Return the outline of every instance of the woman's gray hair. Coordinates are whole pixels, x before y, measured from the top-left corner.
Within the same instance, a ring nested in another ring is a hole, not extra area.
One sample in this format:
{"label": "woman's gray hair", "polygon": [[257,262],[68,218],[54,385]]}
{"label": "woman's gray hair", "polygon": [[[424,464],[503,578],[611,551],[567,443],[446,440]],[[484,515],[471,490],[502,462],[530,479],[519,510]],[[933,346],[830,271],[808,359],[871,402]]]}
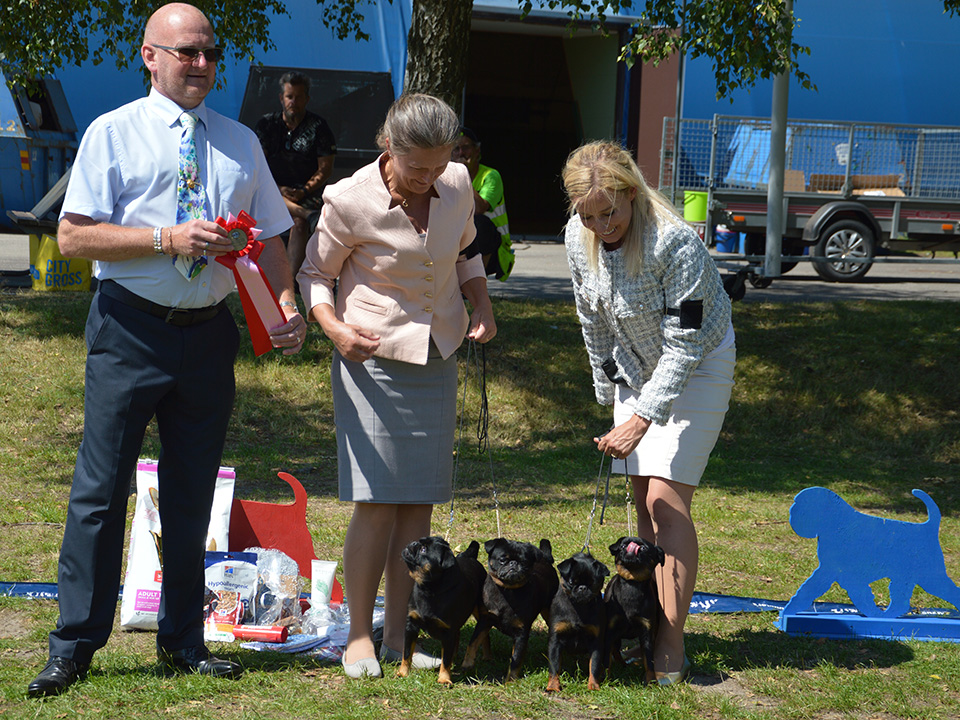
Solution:
{"label": "woman's gray hair", "polygon": [[395,155],[405,155],[414,149],[432,149],[455,144],[460,136],[460,124],[456,114],[448,104],[437,97],[420,93],[403,93],[391,106],[377,137],[377,145],[382,150],[386,150],[389,141],[390,152]]}

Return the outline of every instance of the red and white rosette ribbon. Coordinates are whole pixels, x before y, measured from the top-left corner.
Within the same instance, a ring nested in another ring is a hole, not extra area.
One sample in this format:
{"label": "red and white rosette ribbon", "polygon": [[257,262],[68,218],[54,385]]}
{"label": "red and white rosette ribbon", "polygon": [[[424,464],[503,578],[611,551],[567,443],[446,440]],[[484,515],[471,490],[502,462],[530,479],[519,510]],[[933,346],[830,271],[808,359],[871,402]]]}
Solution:
{"label": "red and white rosette ribbon", "polygon": [[225,221],[221,216],[216,219],[217,224],[224,228],[235,249],[227,255],[216,257],[217,261],[233,271],[256,357],[274,348],[268,331],[287,322],[266,276],[256,262],[264,246],[257,238],[263,231],[255,227],[256,220],[242,210],[236,218],[230,213]]}

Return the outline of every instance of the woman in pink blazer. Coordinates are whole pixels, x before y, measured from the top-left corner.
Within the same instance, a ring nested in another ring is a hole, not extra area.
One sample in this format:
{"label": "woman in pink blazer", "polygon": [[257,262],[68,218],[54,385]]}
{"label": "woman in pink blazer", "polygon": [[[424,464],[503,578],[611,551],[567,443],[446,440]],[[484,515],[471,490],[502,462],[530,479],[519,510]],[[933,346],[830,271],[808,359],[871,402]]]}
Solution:
{"label": "woman in pink blazer", "polygon": [[[487,342],[497,333],[480,256],[468,260],[459,254],[474,238],[472,185],[465,167],[449,160],[459,134],[459,121],[450,106],[427,94],[403,95],[391,106],[377,142],[384,152],[375,162],[325,190],[322,215],[297,279],[311,319],[318,322],[335,347],[331,373],[337,434],[340,499],[356,503],[344,544],[344,581],[351,612],[350,631],[342,662],[348,677],[382,676],[373,641],[372,613],[381,577],[385,577],[385,618],[380,660],[394,662],[400,659],[408,599],[413,585],[400,553],[409,542],[430,534],[433,504],[450,501],[457,387],[456,351],[465,335],[478,342]],[[415,652],[413,667],[437,667],[438,659]],[[468,317],[463,295],[474,309]]]}

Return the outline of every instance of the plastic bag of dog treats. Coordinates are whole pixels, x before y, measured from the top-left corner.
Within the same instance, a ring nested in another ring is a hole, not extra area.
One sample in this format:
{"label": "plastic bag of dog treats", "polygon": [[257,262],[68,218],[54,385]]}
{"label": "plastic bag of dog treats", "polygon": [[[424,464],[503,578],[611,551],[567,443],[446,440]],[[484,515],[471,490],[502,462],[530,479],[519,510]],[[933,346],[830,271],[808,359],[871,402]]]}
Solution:
{"label": "plastic bag of dog treats", "polygon": [[298,565],[291,557],[279,550],[256,547],[245,549],[246,553],[255,553],[258,572],[256,607],[256,625],[285,626],[294,630],[299,628],[302,613],[299,601],[301,589],[301,582]]}
{"label": "plastic bag of dog treats", "polygon": [[[163,559],[162,534],[159,513],[159,497],[156,460],[141,459],[138,463],[136,476],[137,488],[136,506],[131,532],[121,606],[120,622],[123,629],[156,630],[161,588]],[[235,480],[234,468],[221,466],[217,478],[206,544],[208,550],[225,550],[228,546],[228,535]]]}

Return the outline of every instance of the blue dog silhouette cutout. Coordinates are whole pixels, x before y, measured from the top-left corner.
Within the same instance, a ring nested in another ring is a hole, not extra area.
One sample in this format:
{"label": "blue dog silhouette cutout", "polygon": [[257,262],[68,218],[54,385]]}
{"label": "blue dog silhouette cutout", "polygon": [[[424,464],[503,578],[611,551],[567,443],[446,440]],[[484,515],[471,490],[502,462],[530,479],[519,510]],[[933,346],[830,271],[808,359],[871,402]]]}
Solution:
{"label": "blue dog silhouette cutout", "polygon": [[[818,539],[817,553],[819,565],[783,608],[782,615],[794,615],[807,609],[835,583],[845,590],[861,615],[873,618],[896,618],[909,612],[914,587],[919,586],[929,593],[945,600],[960,610],[960,589],[947,574],[939,538],[941,515],[939,508],[927,493],[915,488],[912,493],[926,504],[928,519],[919,523],[879,518],[856,511],[836,493],[821,487],[810,487],[797,494],[790,510],[790,525],[799,536]],[[870,584],[885,578],[889,579],[890,604],[885,610],[877,606]]]}

